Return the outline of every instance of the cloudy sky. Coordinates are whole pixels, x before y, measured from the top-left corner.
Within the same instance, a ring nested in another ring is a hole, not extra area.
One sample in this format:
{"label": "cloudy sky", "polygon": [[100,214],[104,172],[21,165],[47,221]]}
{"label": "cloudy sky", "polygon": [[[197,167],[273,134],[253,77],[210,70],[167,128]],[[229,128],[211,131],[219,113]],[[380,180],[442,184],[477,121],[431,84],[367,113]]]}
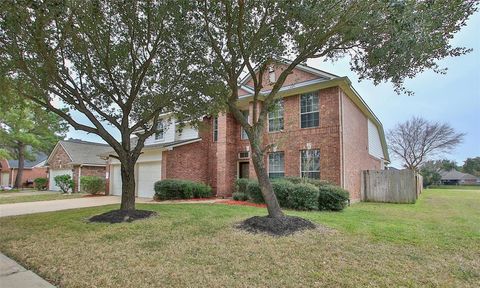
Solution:
{"label": "cloudy sky", "polygon": [[[428,120],[446,122],[459,132],[467,133],[463,143],[449,155],[444,157],[456,161],[461,165],[466,158],[480,156],[480,39],[478,30],[480,26],[480,13],[476,12],[469,20],[466,26],[454,38],[452,44],[456,46],[462,46],[474,49],[471,53],[458,57],[446,59],[440,62],[441,66],[449,69],[446,75],[440,75],[429,71],[425,72],[410,80],[406,81],[406,87],[416,94],[412,96],[398,95],[394,92],[392,84],[387,83],[375,86],[369,81],[358,82],[358,78],[349,68],[348,58],[333,63],[323,62],[319,59],[308,61],[308,65],[342,76],[348,76],[352,82],[355,88],[383,123],[385,130],[393,128],[397,123],[405,121],[414,116],[421,116]],[[85,140],[103,142],[98,136],[71,129],[67,136]],[[393,166],[401,167],[400,162],[394,161]],[[81,115],[76,115],[79,121],[83,120]]]}

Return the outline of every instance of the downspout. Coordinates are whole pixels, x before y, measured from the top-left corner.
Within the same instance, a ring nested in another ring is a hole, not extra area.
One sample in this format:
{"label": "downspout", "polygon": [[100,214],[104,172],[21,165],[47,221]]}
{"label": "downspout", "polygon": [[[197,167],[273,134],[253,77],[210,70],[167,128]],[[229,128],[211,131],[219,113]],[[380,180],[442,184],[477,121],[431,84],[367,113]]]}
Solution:
{"label": "downspout", "polygon": [[340,186],[345,189],[345,168],[344,137],[344,113],[343,98],[343,94],[341,89],[339,86],[338,90],[339,98],[339,107],[340,133],[340,137],[341,145],[340,149],[341,157],[341,181]]}
{"label": "downspout", "polygon": [[80,187],[81,183],[80,185],[81,181],[81,172],[83,164],[80,164],[79,168],[78,183],[77,192],[81,193],[79,192],[81,191]]}

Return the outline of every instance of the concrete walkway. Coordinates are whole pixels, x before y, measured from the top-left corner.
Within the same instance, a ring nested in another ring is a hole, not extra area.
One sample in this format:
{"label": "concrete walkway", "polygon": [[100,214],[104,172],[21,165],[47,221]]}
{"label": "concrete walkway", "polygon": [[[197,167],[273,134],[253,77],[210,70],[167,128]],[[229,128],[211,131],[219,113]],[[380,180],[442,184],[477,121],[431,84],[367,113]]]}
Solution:
{"label": "concrete walkway", "polygon": [[52,288],[56,287],[46,281],[36,274],[31,271],[26,269],[13,260],[9,258],[2,253],[0,253],[0,287],[5,288],[22,288],[26,287],[37,288]]}
{"label": "concrete walkway", "polygon": [[29,202],[6,204],[0,205],[0,217],[1,217],[30,214],[36,213],[56,211],[79,208],[91,207],[107,205],[112,204],[120,204],[120,197],[112,196],[104,196],[102,197],[91,197],[57,200]]}

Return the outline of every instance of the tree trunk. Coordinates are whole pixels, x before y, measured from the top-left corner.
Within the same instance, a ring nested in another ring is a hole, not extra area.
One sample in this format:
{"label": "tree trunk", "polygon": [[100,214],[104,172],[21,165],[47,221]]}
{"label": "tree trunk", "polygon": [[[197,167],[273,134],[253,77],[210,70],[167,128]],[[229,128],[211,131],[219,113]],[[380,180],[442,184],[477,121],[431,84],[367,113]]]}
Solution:
{"label": "tree trunk", "polygon": [[254,141],[250,141],[252,148],[252,159],[255,170],[259,183],[263,197],[267,206],[269,217],[278,218],[285,217],[281,209],[276,196],[274,192],[264,164],[264,154],[261,150],[259,145],[255,144]]}
{"label": "tree trunk", "polygon": [[18,156],[17,154],[18,162],[18,166],[17,173],[14,185],[14,188],[21,188],[22,184],[23,173],[24,169],[25,155],[25,147],[23,143],[19,143],[17,148],[18,150]]}
{"label": "tree trunk", "polygon": [[121,205],[120,210],[135,210],[135,161],[130,158],[122,159],[121,164],[122,189]]}

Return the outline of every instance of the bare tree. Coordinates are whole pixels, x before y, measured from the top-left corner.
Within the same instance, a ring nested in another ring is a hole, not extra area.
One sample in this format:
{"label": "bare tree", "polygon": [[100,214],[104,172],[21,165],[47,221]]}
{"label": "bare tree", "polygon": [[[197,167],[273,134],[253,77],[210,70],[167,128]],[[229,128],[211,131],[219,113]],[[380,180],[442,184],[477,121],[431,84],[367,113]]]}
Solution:
{"label": "bare tree", "polygon": [[406,168],[416,170],[424,163],[436,156],[449,152],[462,142],[465,133],[458,133],[449,125],[445,123],[433,122],[428,121],[420,117],[412,117],[411,119],[403,123],[398,124],[392,129],[388,131],[387,136],[390,151],[393,153],[394,157],[403,161]]}

